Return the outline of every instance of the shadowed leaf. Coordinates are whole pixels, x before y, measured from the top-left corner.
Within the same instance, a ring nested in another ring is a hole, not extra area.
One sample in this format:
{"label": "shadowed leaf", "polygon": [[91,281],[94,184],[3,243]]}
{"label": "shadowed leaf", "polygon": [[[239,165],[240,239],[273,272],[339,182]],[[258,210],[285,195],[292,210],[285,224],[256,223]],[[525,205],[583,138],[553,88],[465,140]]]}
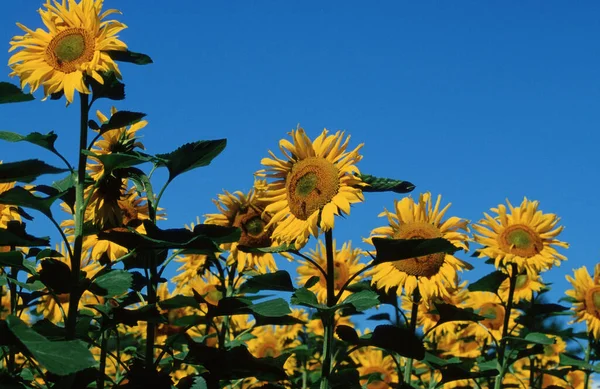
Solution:
{"label": "shadowed leaf", "polygon": [[23,102],[34,100],[33,95],[24,93],[19,87],[10,83],[6,82],[0,82],[0,104]]}

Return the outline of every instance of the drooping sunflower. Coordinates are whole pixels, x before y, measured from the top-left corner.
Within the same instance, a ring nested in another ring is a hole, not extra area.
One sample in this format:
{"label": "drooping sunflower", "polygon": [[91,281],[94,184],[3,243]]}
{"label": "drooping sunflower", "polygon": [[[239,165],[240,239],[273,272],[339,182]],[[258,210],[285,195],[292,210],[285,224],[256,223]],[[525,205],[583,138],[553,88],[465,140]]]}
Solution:
{"label": "drooping sunflower", "polygon": [[238,227],[241,231],[240,241],[223,245],[223,249],[229,251],[228,261],[229,265],[237,263],[237,271],[241,272],[247,269],[256,269],[262,273],[278,270],[272,253],[255,253],[245,252],[238,249],[240,245],[255,248],[275,247],[279,245],[272,238],[273,227],[267,227],[271,219],[270,215],[264,211],[264,205],[258,199],[259,187],[264,186],[260,181],[246,194],[240,191],[232,193],[226,191],[218,195],[218,199],[213,201],[220,213],[210,214],[205,215],[205,223],[231,227]]}
{"label": "drooping sunflower", "polygon": [[126,50],[127,46],[117,38],[117,34],[124,29],[125,25],[115,20],[102,20],[109,15],[120,12],[112,9],[102,12],[103,0],[81,0],[78,4],[75,0],[47,1],[44,8],[39,10],[42,20],[48,31],[39,28],[34,31],[17,22],[17,25],[26,33],[21,36],[15,36],[10,43],[11,47],[9,51],[19,50],[9,60],[8,64],[12,69],[11,76],[19,76],[22,90],[28,85],[32,93],[42,85],[45,97],[63,91],[68,103],[72,103],[75,91],[90,94],[85,78],[87,75],[103,85],[102,72],[114,72],[117,77],[122,78],[118,66],[108,53],[113,50]]}
{"label": "drooping sunflower", "polygon": [[586,267],[584,266],[574,271],[574,277],[567,275],[566,279],[573,285],[573,289],[566,291],[566,295],[572,299],[575,322],[580,322],[585,320],[587,327],[587,332],[592,334],[596,341],[600,339],[600,264],[596,264],[593,279],[590,275]]}
{"label": "drooping sunflower", "polygon": [[[350,277],[365,266],[358,262],[365,254],[360,248],[352,248],[351,242],[344,243],[340,249],[336,249],[336,242],[334,239],[333,244],[334,274],[334,290],[337,295]],[[320,271],[312,264],[304,260],[300,260],[300,264],[297,269],[298,275],[298,282],[302,285],[306,283],[311,277],[315,276],[319,277],[319,282],[310,288],[316,293],[319,302],[325,303],[327,298],[327,280]],[[321,240],[319,240],[315,249],[308,252],[307,256],[321,266],[322,270],[326,270],[327,260],[325,243]],[[345,290],[341,297],[340,302],[351,293]],[[360,281],[363,277],[357,276],[352,283]]]}
{"label": "drooping sunflower", "polygon": [[289,132],[293,142],[283,139],[279,142],[281,152],[285,155],[282,160],[269,151],[271,158],[263,158],[261,163],[268,168],[258,171],[257,175],[272,180],[260,197],[267,203],[266,212],[273,215],[267,227],[274,226],[273,238],[279,242],[290,243],[294,242],[298,248],[305,245],[310,235],[317,237],[319,233],[319,227],[325,231],[334,228],[334,215],[350,214],[350,205],[364,200],[360,186],[364,185],[359,177],[359,171],[356,165],[362,158],[359,152],[362,144],[351,151],[347,151],[350,137],[344,138],[345,132],[338,131],[333,135],[329,135],[326,129],[312,142],[301,127]]}
{"label": "drooping sunflower", "polygon": [[530,201],[525,198],[520,206],[515,208],[507,199],[508,209],[503,203],[490,210],[498,215],[493,217],[484,212],[485,218],[473,225],[475,241],[483,246],[479,251],[479,257],[485,256],[494,260],[496,268],[503,268],[512,263],[516,265],[519,273],[526,272],[531,276],[559,265],[561,261],[566,260],[565,256],[557,252],[556,247],[568,248],[568,244],[556,239],[564,227],[557,225],[560,219],[554,214],[545,214],[538,210],[539,201]]}
{"label": "drooping sunflower", "polygon": [[[381,349],[369,348],[358,349],[358,351],[351,354],[352,359],[358,364],[358,371],[361,385],[366,385],[366,389],[382,389],[391,388],[390,384],[398,383],[397,367],[393,359],[390,355],[384,355]],[[367,384],[369,376],[378,373],[380,379],[371,381],[373,382]]]}
{"label": "drooping sunflower", "polygon": [[[401,239],[417,239],[444,238],[448,240],[454,245],[468,251],[468,222],[455,216],[442,221],[451,204],[447,205],[441,209],[441,195],[433,202],[430,193],[424,193],[419,196],[418,203],[410,197],[406,197],[399,201],[395,201],[395,212],[385,211],[378,216],[386,216],[390,225],[374,229],[366,241],[371,244],[374,237]],[[372,272],[373,276],[372,283],[386,290],[397,287],[397,293],[401,296],[403,288],[407,295],[411,296],[417,287],[425,304],[429,304],[433,298],[442,296],[451,297],[450,291],[455,289],[458,281],[457,272],[466,269],[470,269],[470,265],[449,254],[438,253],[420,257],[383,263],[376,266]]]}
{"label": "drooping sunflower", "polygon": [[[517,276],[513,298],[513,302],[526,301],[531,301],[535,292],[539,292],[546,287],[539,274],[530,275],[526,273]],[[505,302],[508,300],[510,284],[510,279],[506,278],[501,284],[498,291],[500,298]]]}

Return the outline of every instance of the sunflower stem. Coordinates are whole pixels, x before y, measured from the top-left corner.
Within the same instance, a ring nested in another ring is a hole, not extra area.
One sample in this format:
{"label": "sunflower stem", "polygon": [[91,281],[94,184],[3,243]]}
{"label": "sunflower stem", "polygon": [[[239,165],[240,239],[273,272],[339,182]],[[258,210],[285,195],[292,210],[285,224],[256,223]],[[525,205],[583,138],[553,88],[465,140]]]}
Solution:
{"label": "sunflower stem", "polygon": [[[329,311],[322,314],[322,318],[324,330],[323,357],[322,374],[322,378],[320,386],[321,389],[329,389],[329,377],[331,370],[331,363],[333,340],[333,314]],[[326,254],[327,260],[326,278],[327,290],[327,306],[331,307],[335,305],[334,274],[334,265],[333,242],[332,229],[325,231]]]}
{"label": "sunflower stem", "polygon": [[[155,370],[154,363],[154,347],[156,331],[156,323],[149,321],[147,324],[145,358],[146,362],[147,374]],[[156,253],[152,252],[150,256],[150,276],[148,279],[148,283],[147,287],[148,291],[148,305],[155,308],[157,301],[157,295],[158,279],[156,261]]]}
{"label": "sunflower stem", "polygon": [[[589,364],[590,360],[592,345],[593,338],[590,332],[588,335],[588,344],[585,353],[585,364]],[[583,387],[584,389],[588,389],[589,388],[589,384],[591,372],[588,370],[584,370],[585,377],[584,381],[584,385]]]}
{"label": "sunflower stem", "polygon": [[[416,333],[417,318],[418,312],[418,308],[421,297],[420,293],[418,288],[416,288],[413,293],[413,298],[411,314],[410,323],[410,330],[413,335]],[[406,362],[404,374],[404,382],[410,385],[412,376],[412,371],[413,359],[409,357]]]}
{"label": "sunflower stem", "polygon": [[501,366],[501,370],[496,378],[494,389],[500,389],[502,386],[502,381],[506,368],[505,353],[506,349],[509,321],[513,303],[514,295],[518,274],[516,265],[512,263],[510,265],[509,290],[508,300],[506,303],[506,309],[503,324],[502,337],[500,341],[500,346],[498,352],[498,361]]}
{"label": "sunflower stem", "polygon": [[[102,331],[101,350],[100,360],[99,367],[99,372],[97,380],[97,385],[95,386],[99,389],[104,389],[104,381],[106,366],[107,353],[108,343],[108,338],[106,333],[107,331],[103,329]],[[118,366],[117,369],[118,371]]]}
{"label": "sunflower stem", "polygon": [[[16,316],[17,312],[18,297],[17,294],[17,285],[9,280],[8,283],[10,294],[10,311],[11,315]],[[16,366],[15,361],[16,351],[15,346],[11,344],[9,347],[8,365],[8,369],[9,373],[14,373]],[[10,274],[11,279],[17,280],[18,271],[15,267],[11,267]],[[9,251],[15,251],[15,247],[11,246]]]}
{"label": "sunflower stem", "polygon": [[83,232],[85,213],[84,196],[87,156],[81,152],[87,148],[89,105],[89,94],[79,93],[80,101],[80,127],[77,170],[77,178],[75,186],[75,195],[76,193],[74,221],[75,223],[74,234],[73,255],[70,259],[71,267],[71,288],[69,298],[69,306],[66,327],[66,335],[67,339],[74,339],[76,336],[76,328],[79,300],[81,295],[79,282],[83,249]]}

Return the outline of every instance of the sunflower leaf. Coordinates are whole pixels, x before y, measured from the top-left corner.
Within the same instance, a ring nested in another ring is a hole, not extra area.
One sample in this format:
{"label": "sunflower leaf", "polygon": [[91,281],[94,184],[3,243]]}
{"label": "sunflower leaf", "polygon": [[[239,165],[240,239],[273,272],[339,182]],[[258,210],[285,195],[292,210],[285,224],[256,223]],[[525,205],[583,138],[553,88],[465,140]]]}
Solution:
{"label": "sunflower leaf", "polygon": [[104,133],[108,131],[121,128],[132,125],[138,122],[143,119],[146,115],[145,113],[126,111],[116,111],[110,118],[107,122],[103,123],[100,127],[100,134]]}
{"label": "sunflower leaf", "polygon": [[88,77],[88,80],[91,86],[93,95],[93,99],[106,98],[112,100],[121,100],[125,99],[125,86],[122,82],[118,80],[115,73],[111,71],[100,73],[105,83],[101,84],[97,81],[91,77]]}
{"label": "sunflower leaf", "polygon": [[131,286],[133,281],[133,277],[132,274],[124,270],[113,270],[96,278],[89,288],[94,294],[106,297],[112,297],[125,294]]}
{"label": "sunflower leaf", "polygon": [[372,291],[368,290],[364,290],[352,294],[337,306],[339,308],[347,307],[351,305],[355,308],[357,312],[361,312],[368,309],[376,306],[380,304],[378,294]]}
{"label": "sunflower leaf", "polygon": [[460,249],[453,245],[449,241],[443,238],[423,239],[400,239],[378,238],[376,237],[371,239],[376,249],[376,256],[374,263],[376,264],[407,259],[439,253],[445,253],[452,254]]}
{"label": "sunflower leaf", "polygon": [[126,153],[97,154],[87,150],[83,150],[82,153],[100,160],[104,168],[104,175],[110,175],[114,170],[127,168],[147,162],[153,161],[153,157],[140,152],[133,151]]}
{"label": "sunflower leaf", "polygon": [[132,63],[138,65],[143,65],[152,64],[153,62],[151,58],[148,55],[127,50],[107,50],[106,52],[114,61]]}
{"label": "sunflower leaf", "polygon": [[243,294],[248,293],[256,293],[263,290],[271,290],[291,292],[295,291],[289,272],[280,270],[274,273],[260,274],[249,279],[239,288],[239,293]]}
{"label": "sunflower leaf", "polygon": [[37,274],[35,267],[35,264],[23,258],[23,253],[19,251],[9,251],[7,252],[0,252],[0,267],[8,267],[24,271],[28,273],[33,275]]}
{"label": "sunflower leaf", "polygon": [[71,289],[71,274],[70,267],[65,263],[59,260],[52,258],[48,258],[41,261],[41,269],[39,272],[39,276],[41,281],[56,294],[70,293]]}
{"label": "sunflower leaf", "polygon": [[508,278],[507,274],[500,271],[496,270],[479,279],[468,286],[468,290],[472,292],[477,291],[493,292],[496,293],[502,283]]}
{"label": "sunflower leaf", "polygon": [[37,159],[31,159],[20,161],[0,164],[0,183],[22,182],[29,183],[33,181],[38,177],[45,174],[55,174],[64,172],[69,170],[65,169],[57,168]]}
{"label": "sunflower leaf", "polygon": [[33,95],[24,92],[17,86],[7,82],[0,82],[0,104],[10,103],[23,102],[34,100]]}
{"label": "sunflower leaf", "polygon": [[238,249],[243,252],[260,254],[267,253],[278,253],[294,251],[296,250],[296,246],[293,244],[288,244],[284,243],[280,245],[273,247],[253,247],[242,245],[238,245]]}
{"label": "sunflower leaf", "polygon": [[61,376],[71,374],[96,365],[95,359],[84,343],[78,340],[62,341],[51,341],[36,332],[17,317],[9,315],[6,320],[10,331],[30,353],[34,356],[36,361],[51,373]]}
{"label": "sunflower leaf", "polygon": [[45,197],[45,198],[37,196],[23,187],[18,186],[5,191],[7,192],[0,193],[0,204],[13,205],[37,210],[52,219],[51,205],[64,194],[62,193],[52,196]]}
{"label": "sunflower leaf", "polygon": [[378,325],[368,339],[369,344],[373,346],[383,348],[387,350],[396,352],[401,355],[408,358],[412,358],[420,360],[425,357],[425,349],[421,340],[408,329],[390,325]]}
{"label": "sunflower leaf", "polygon": [[390,191],[396,193],[409,193],[415,189],[415,185],[407,181],[404,181],[393,179],[376,177],[371,175],[365,174],[360,174],[359,176],[362,181],[369,185],[358,187],[364,192],[385,192]]}
{"label": "sunflower leaf", "polygon": [[5,131],[0,131],[0,139],[10,142],[19,142],[23,141],[31,143],[41,147],[52,152],[53,153],[58,155],[58,153],[54,146],[56,140],[58,136],[52,131],[47,134],[42,134],[38,132],[33,132],[28,134],[24,136],[17,133]]}
{"label": "sunflower leaf", "polygon": [[183,173],[199,167],[203,167],[209,165],[214,158],[222,152],[226,145],[226,139],[219,140],[199,141],[185,144],[174,151],[169,153],[156,155],[157,160],[156,165],[159,167],[167,167],[169,174],[168,182],[171,182],[174,178]]}
{"label": "sunflower leaf", "polygon": [[465,379],[472,379],[484,377],[489,377],[496,376],[499,372],[495,369],[490,369],[483,371],[474,371],[474,361],[467,360],[459,364],[450,364],[443,367],[440,370],[442,374],[442,380],[438,383],[436,387],[440,387],[444,384],[450,382]]}
{"label": "sunflower leaf", "polygon": [[21,223],[17,221],[9,221],[7,224],[7,228],[0,228],[0,246],[12,246],[29,247],[48,246],[50,245],[50,241],[49,237],[45,237],[39,238],[28,234],[25,230],[25,223]]}
{"label": "sunflower leaf", "polygon": [[335,331],[338,336],[341,340],[345,341],[351,344],[357,344],[360,340],[358,335],[355,329],[349,326],[345,325],[340,325],[336,326]]}
{"label": "sunflower leaf", "polygon": [[324,304],[319,304],[316,295],[311,291],[305,288],[298,288],[291,297],[291,303],[295,305],[301,305],[319,309],[325,308]]}
{"label": "sunflower leaf", "polygon": [[250,310],[255,314],[266,317],[280,317],[285,316],[291,313],[288,303],[282,298],[279,298],[255,304],[249,305],[248,308]]}
{"label": "sunflower leaf", "polygon": [[447,322],[454,321],[469,321],[476,322],[481,321],[486,319],[485,317],[475,314],[472,309],[468,308],[463,308],[457,307],[453,305],[444,303],[434,303],[437,312],[440,318],[436,324],[436,326]]}

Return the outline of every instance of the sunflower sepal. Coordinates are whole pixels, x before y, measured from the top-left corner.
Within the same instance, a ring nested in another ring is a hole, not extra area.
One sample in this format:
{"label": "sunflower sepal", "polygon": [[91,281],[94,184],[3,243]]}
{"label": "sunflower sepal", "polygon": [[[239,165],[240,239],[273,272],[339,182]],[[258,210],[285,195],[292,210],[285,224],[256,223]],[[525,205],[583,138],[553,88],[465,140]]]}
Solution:
{"label": "sunflower sepal", "polygon": [[373,264],[378,264],[423,256],[440,253],[453,254],[461,249],[455,246],[447,240],[443,238],[423,239],[394,239],[373,237],[372,242],[376,249],[376,255]]}
{"label": "sunflower sepal", "polygon": [[0,104],[13,103],[24,102],[31,101],[35,99],[31,93],[24,93],[19,87],[8,82],[0,82]]}
{"label": "sunflower sepal", "polygon": [[417,186],[409,182],[395,179],[377,177],[369,174],[360,174],[356,176],[363,182],[354,186],[365,192],[391,192],[403,194],[412,192]]}

